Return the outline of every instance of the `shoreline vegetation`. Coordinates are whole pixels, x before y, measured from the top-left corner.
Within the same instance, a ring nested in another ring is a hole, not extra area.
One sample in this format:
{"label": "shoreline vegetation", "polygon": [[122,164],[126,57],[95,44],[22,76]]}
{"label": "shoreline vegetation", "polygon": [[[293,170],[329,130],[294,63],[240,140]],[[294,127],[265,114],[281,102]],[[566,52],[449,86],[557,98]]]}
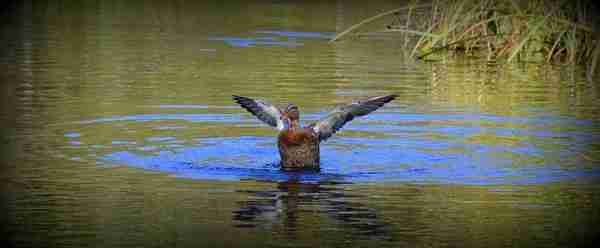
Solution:
{"label": "shoreline vegetation", "polygon": [[[581,65],[585,67],[587,81],[591,82],[595,76],[600,58],[600,36],[595,27],[600,13],[591,1],[567,1],[536,0],[530,1],[508,0],[453,0],[447,1],[435,0],[429,3],[421,4],[414,1],[407,6],[383,12],[365,19],[337,34],[330,42],[337,41],[377,20],[392,19],[381,32],[396,32],[417,37],[410,56],[419,59],[428,59],[454,52],[486,56],[488,60],[493,60],[509,62],[516,61],[532,61],[566,65]],[[403,41],[408,45],[408,38]]]}

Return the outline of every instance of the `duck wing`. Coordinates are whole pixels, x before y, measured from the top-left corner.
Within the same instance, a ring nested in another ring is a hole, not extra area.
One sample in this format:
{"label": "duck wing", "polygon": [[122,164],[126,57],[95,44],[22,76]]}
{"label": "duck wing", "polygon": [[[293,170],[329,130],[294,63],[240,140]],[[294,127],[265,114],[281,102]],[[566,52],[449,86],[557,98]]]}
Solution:
{"label": "duck wing", "polygon": [[343,127],[343,125],[357,117],[369,114],[381,107],[385,104],[395,99],[398,95],[393,94],[391,95],[379,96],[367,99],[367,100],[355,102],[344,106],[338,107],[329,113],[326,117],[315,123],[311,126],[313,129],[319,136],[320,141],[326,140]]}
{"label": "duck wing", "polygon": [[238,104],[256,117],[263,122],[275,128],[280,131],[284,129],[284,124],[281,118],[282,113],[280,109],[273,105],[265,101],[252,99],[247,97],[232,95],[233,100],[235,100]]}

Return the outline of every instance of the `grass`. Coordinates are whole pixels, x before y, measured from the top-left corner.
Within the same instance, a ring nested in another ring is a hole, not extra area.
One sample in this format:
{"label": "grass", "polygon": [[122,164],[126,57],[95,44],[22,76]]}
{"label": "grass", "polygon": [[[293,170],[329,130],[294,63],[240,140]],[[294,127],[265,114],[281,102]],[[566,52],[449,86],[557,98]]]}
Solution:
{"label": "grass", "polygon": [[[484,55],[490,60],[521,61],[535,61],[559,64],[580,64],[586,66],[587,79],[592,82],[600,55],[600,37],[592,25],[598,17],[591,1],[574,1],[564,0],[560,1],[540,0],[525,1],[513,0],[448,0],[450,1],[435,0],[428,4],[418,4],[414,0],[409,6],[385,12],[366,19],[334,37],[332,41],[338,40],[349,33],[368,23],[391,15],[405,17],[404,23],[397,21],[387,26],[385,32],[399,32],[413,35],[417,35],[418,39],[413,47],[411,55],[419,59],[426,59],[433,56],[445,55],[450,52]],[[414,9],[424,9],[425,13],[421,12],[417,13]]]}

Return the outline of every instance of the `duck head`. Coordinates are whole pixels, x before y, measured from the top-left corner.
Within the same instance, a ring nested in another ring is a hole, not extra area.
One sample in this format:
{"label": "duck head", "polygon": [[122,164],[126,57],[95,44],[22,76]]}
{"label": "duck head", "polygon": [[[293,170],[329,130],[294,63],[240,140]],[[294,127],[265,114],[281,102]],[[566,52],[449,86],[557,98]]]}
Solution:
{"label": "duck head", "polygon": [[281,118],[288,129],[289,128],[298,128],[299,126],[299,119],[300,115],[299,110],[297,106],[293,104],[289,104],[285,109],[282,114]]}

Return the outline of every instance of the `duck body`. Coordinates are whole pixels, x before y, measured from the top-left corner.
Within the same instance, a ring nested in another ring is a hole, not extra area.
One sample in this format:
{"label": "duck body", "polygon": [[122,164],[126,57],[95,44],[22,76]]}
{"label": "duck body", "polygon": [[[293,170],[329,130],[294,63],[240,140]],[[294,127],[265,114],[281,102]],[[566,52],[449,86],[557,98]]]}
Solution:
{"label": "duck body", "polygon": [[301,127],[299,122],[300,114],[297,106],[290,104],[284,109],[280,109],[264,101],[233,95],[233,99],[245,109],[263,122],[277,129],[279,132],[277,139],[278,146],[281,162],[281,168],[286,170],[307,169],[318,170],[320,167],[320,143],[326,140],[343,127],[343,125],[357,117],[366,115],[381,107],[385,104],[395,99],[396,95],[388,95],[370,98],[364,101],[360,101],[336,108],[325,117],[317,122],[305,127]]}
{"label": "duck body", "polygon": [[295,169],[304,168],[319,169],[320,159],[320,150],[319,146],[320,142],[318,135],[312,128],[304,127],[306,128],[294,129],[289,129],[281,131],[278,136],[278,148],[280,156],[282,169]]}

